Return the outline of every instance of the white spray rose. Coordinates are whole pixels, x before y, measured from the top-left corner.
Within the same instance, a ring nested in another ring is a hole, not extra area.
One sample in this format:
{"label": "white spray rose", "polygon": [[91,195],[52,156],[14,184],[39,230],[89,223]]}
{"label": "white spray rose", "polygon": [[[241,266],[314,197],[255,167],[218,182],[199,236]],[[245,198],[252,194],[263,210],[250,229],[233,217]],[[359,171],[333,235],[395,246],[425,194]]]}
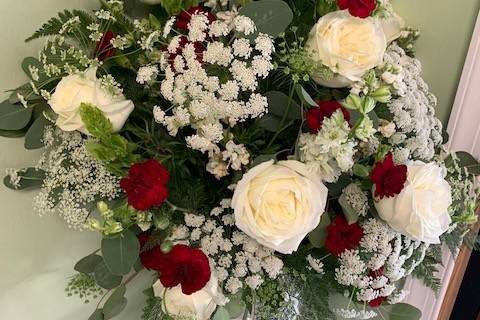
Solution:
{"label": "white spray rose", "polygon": [[284,254],[289,254],[297,250],[301,242],[309,232],[316,228],[325,209],[328,191],[319,175],[308,172],[306,165],[297,161],[282,161],[274,164],[273,160],[261,164],[248,171],[238,183],[232,201],[237,227],[263,245]]}
{"label": "white spray rose", "polygon": [[338,76],[332,80],[326,81],[319,75],[312,75],[312,78],[321,85],[332,87],[345,87],[355,81],[359,81],[365,72],[375,67],[381,63],[387,46],[387,41],[384,32],[375,18],[368,18],[364,19],[351,16],[346,10],[332,12],[320,18],[311,31],[306,45],[307,49],[311,51],[314,59],[331,68]]}
{"label": "white spray rose", "polygon": [[114,131],[119,131],[123,126],[134,108],[134,104],[131,100],[127,100],[123,94],[113,95],[103,88],[100,81],[96,76],[97,68],[91,68],[83,73],[70,75],[63,78],[58,84],[48,103],[58,116],[56,124],[59,128],[65,131],[73,131],[77,130],[82,132],[88,134],[80,115],[80,105],[83,103],[89,103],[99,108],[112,123]]}
{"label": "white spray rose", "polygon": [[379,201],[375,202],[375,206],[381,218],[387,222],[394,230],[414,239],[428,243],[440,243],[439,237],[447,230],[451,222],[451,220],[448,209],[452,202],[451,189],[449,184],[443,177],[442,168],[434,163],[426,163],[419,161],[415,161],[407,164],[407,180],[401,193],[393,197],[385,197]]}
{"label": "white spray rose", "polygon": [[[215,311],[218,305],[225,305],[228,301],[221,291],[218,285],[218,279],[212,274],[210,280],[203,289],[190,295],[186,295],[183,293],[180,285],[172,288],[168,288],[165,294],[165,289],[159,280],[153,284],[154,295],[165,300],[165,302],[162,307],[163,311],[174,317],[183,317],[194,320],[209,320]],[[164,309],[166,305],[166,310]]]}

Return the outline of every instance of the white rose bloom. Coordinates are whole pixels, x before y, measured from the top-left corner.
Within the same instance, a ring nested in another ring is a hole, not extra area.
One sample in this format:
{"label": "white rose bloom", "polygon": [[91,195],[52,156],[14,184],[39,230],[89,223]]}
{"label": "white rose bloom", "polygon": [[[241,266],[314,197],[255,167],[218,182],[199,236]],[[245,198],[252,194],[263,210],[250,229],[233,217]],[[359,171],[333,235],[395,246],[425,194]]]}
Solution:
{"label": "white rose bloom", "polygon": [[[183,317],[194,320],[209,320],[215,311],[218,305],[225,305],[228,301],[222,293],[218,285],[218,279],[212,274],[211,279],[203,289],[190,295],[184,295],[180,285],[172,288],[168,288],[165,294],[165,289],[159,280],[153,284],[154,295],[160,298],[164,298],[165,302],[162,306],[163,311],[174,317]],[[165,305],[167,310],[165,310]]]}
{"label": "white rose bloom", "polygon": [[134,108],[134,104],[131,100],[127,100],[122,94],[116,95],[112,95],[102,87],[101,82],[96,76],[97,68],[91,68],[83,73],[70,75],[63,78],[58,84],[48,103],[58,116],[56,124],[59,128],[65,131],[73,131],[77,130],[83,133],[88,134],[80,115],[80,105],[83,103],[89,103],[99,108],[112,123],[114,131],[119,131],[123,126]]}
{"label": "white rose bloom", "polygon": [[345,10],[332,12],[320,18],[311,31],[306,46],[312,53],[314,59],[329,67],[339,75],[331,81],[326,81],[320,76],[312,75],[312,78],[318,83],[325,86],[334,87],[344,87],[349,85],[355,81],[359,81],[365,72],[375,67],[381,63],[386,49],[387,43],[386,37],[382,28],[376,19],[372,18],[363,19],[352,16]]}
{"label": "white rose bloom", "polygon": [[234,193],[232,201],[237,227],[263,245],[284,254],[289,254],[297,250],[301,242],[309,232],[316,228],[325,209],[328,191],[319,175],[308,172],[306,165],[297,161],[282,161],[274,164],[273,160],[261,164],[248,171],[238,183]]}
{"label": "white rose bloom", "polygon": [[391,42],[399,38],[402,33],[402,32],[405,27],[405,22],[402,17],[395,13],[393,13],[387,17],[383,18],[380,19],[380,23],[385,34],[386,38],[388,42]]}
{"label": "white rose bloom", "polygon": [[414,239],[428,243],[436,244],[440,242],[439,238],[449,227],[451,220],[448,209],[452,202],[451,189],[449,184],[443,177],[442,168],[434,163],[426,163],[419,161],[415,161],[407,164],[408,169],[407,174],[407,180],[401,193],[393,197],[385,197],[379,201],[375,202],[375,206],[381,218],[387,222],[394,230]]}

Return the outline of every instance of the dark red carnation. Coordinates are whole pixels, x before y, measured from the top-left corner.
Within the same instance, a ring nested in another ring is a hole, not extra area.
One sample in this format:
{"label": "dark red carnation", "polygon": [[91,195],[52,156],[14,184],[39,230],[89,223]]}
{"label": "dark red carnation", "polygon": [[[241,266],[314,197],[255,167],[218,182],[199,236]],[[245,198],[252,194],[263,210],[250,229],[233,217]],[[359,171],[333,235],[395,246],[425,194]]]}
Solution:
{"label": "dark red carnation", "polygon": [[110,57],[114,55],[116,49],[115,49],[111,43],[111,40],[115,37],[114,33],[110,31],[106,31],[103,35],[101,39],[97,42],[95,50],[95,55],[98,59],[99,61],[103,61]]}
{"label": "dark red carnation", "polygon": [[176,27],[181,30],[187,30],[188,28],[188,24],[190,23],[192,15],[198,14],[201,13],[205,13],[210,23],[216,20],[215,16],[209,10],[204,7],[200,6],[196,6],[188,9],[189,10],[183,11],[177,15],[176,23]]}
{"label": "dark red carnation", "polygon": [[361,240],[363,236],[363,229],[356,223],[349,225],[347,221],[344,216],[338,215],[333,221],[327,228],[327,236],[325,246],[328,251],[336,256],[338,256],[347,250],[352,250],[356,248]]}
{"label": "dark red carnation", "polygon": [[132,165],[126,178],[121,179],[120,184],[121,188],[127,193],[128,203],[136,209],[143,211],[162,204],[168,198],[168,189],[166,185],[170,178],[169,174],[165,167],[156,160],[148,160],[144,162]]}
{"label": "dark red carnation", "polygon": [[318,107],[311,108],[307,111],[306,116],[306,121],[307,125],[312,133],[315,134],[321,129],[323,122],[324,118],[330,118],[336,110],[341,110],[343,114],[346,121],[349,122],[350,120],[350,114],[347,109],[344,108],[341,104],[336,101],[332,100],[328,100],[326,101],[322,101],[318,102]]}
{"label": "dark red carnation", "polygon": [[376,0],[337,0],[338,7],[342,10],[348,9],[349,13],[354,16],[361,18],[365,18],[371,15],[371,14],[376,8]]}
{"label": "dark red carnation", "polygon": [[380,296],[382,297],[377,297],[377,298],[372,300],[368,302],[369,306],[373,308],[376,308],[380,306],[386,298],[387,297]]}
{"label": "dark red carnation", "polygon": [[382,162],[377,162],[372,171],[371,175],[371,179],[375,186],[375,196],[380,198],[387,197],[392,197],[398,194],[403,190],[407,177],[407,165],[395,165],[393,161],[393,157],[391,153],[389,153]]}
{"label": "dark red carnation", "polygon": [[[146,251],[143,251],[140,256],[142,264],[148,269],[158,271],[160,275],[159,277],[160,281],[164,287],[169,288],[175,287],[181,284],[182,292],[188,296],[204,288],[210,279],[211,273],[208,257],[200,250],[191,248],[185,245],[175,245],[168,254],[163,253],[158,246]],[[149,237],[145,235],[139,236],[140,243],[144,245]]]}

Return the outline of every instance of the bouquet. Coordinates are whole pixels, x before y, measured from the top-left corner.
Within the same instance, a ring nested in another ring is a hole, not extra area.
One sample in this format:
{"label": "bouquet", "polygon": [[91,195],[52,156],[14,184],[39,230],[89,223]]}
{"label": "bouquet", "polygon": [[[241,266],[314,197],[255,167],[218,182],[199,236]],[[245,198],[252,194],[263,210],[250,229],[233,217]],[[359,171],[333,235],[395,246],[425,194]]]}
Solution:
{"label": "bouquet", "polygon": [[93,231],[103,235],[98,249],[77,261],[66,291],[86,301],[97,301],[88,320],[110,319],[120,314],[128,303],[124,293],[138,274],[151,274],[151,285],[144,291],[143,320],[174,319],[217,320],[242,319],[420,319],[421,311],[405,303],[404,279],[412,274],[436,291],[442,283],[434,276],[440,264],[443,243],[455,254],[462,243],[475,243],[471,227],[476,221],[479,192],[474,175],[480,173],[478,161],[465,152],[448,154],[443,146],[447,138],[435,113],[436,99],[421,77],[421,65],[414,55],[414,43],[420,35],[397,15],[388,0],[181,0],[149,0],[137,1],[101,0],[97,12],[65,11],[47,22],[27,40],[47,38],[39,56],[25,58],[22,67],[31,81],[11,91],[11,97],[0,104],[0,136],[25,136],[26,149],[45,148],[41,160],[31,168],[9,169],[4,182],[11,189],[40,188],[33,205],[40,214],[59,214],[72,229]]}

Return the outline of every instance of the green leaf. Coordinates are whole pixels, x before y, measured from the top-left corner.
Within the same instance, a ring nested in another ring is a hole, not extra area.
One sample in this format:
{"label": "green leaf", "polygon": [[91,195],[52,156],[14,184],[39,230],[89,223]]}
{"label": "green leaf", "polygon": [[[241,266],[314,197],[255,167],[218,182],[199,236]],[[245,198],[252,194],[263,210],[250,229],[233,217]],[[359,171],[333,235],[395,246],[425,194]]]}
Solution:
{"label": "green leaf", "polygon": [[8,100],[4,100],[0,105],[0,130],[20,130],[26,127],[29,123],[32,116],[32,107],[26,108],[20,104],[11,104]]}
{"label": "green leaf", "polygon": [[101,256],[95,254],[91,254],[83,258],[76,263],[74,267],[74,270],[80,272],[80,273],[89,274],[94,272],[96,267],[100,264],[103,260]]}
{"label": "green leaf", "polygon": [[357,222],[359,217],[358,213],[353,209],[346,199],[345,195],[343,194],[342,194],[339,199],[338,201],[342,208],[346,219],[347,219],[348,224],[352,224]]}
{"label": "green leaf", "polygon": [[295,87],[295,89],[299,98],[305,103],[310,106],[314,107],[318,106],[318,105],[303,87],[299,84],[298,83]]}
{"label": "green leaf", "polygon": [[95,268],[94,274],[94,278],[97,284],[101,287],[105,289],[112,289],[120,285],[122,281],[122,276],[113,275],[109,270],[106,265],[104,261],[101,261]]}
{"label": "green leaf", "polygon": [[97,138],[102,138],[112,133],[113,133],[113,127],[110,121],[104,114],[100,109],[90,104],[82,103],[80,107],[80,114],[86,128],[91,135]]}
{"label": "green leaf", "polygon": [[[40,70],[44,69],[42,64],[37,58],[31,57],[26,57],[22,62],[22,68],[25,73],[29,78],[33,80],[32,77],[31,73],[29,69],[29,66],[35,67]],[[43,79],[39,79],[40,81]]]}
{"label": "green leaf", "polygon": [[106,238],[102,239],[101,248],[103,258],[110,272],[115,275],[124,275],[129,273],[138,258],[140,250],[140,246],[137,238],[133,232],[127,229],[123,234],[113,238]]}
{"label": "green leaf", "polygon": [[267,34],[275,38],[281,33],[284,32],[293,20],[293,14],[288,4],[280,0],[262,0],[258,1],[252,1],[239,10],[239,14],[251,18],[255,23],[258,32],[253,35],[254,38],[259,33]]}
{"label": "green leaf", "polygon": [[289,99],[289,97],[283,93],[278,91],[271,91],[266,93],[266,96],[268,100],[268,106],[269,114],[272,114],[276,116],[283,117],[285,110],[290,102],[289,111],[286,118],[290,119],[301,119],[302,115],[302,108],[294,101]]}
{"label": "green leaf", "polygon": [[251,164],[251,168],[252,167],[256,166],[264,162],[272,160],[276,160],[276,155],[274,154],[267,154],[263,155],[260,155],[253,160]]}
{"label": "green leaf", "polygon": [[34,121],[32,125],[28,130],[25,137],[24,147],[28,150],[41,148],[45,145],[42,140],[44,135],[45,127],[52,123],[47,119],[42,114]]}
{"label": "green leaf", "polygon": [[0,136],[8,138],[13,138],[24,137],[28,129],[28,127],[25,127],[25,128],[18,130],[0,130]]}
{"label": "green leaf", "polygon": [[126,292],[126,287],[123,283],[115,290],[105,303],[103,307],[103,314],[105,320],[110,319],[116,316],[122,312],[125,308],[127,304],[127,300],[124,296]]}
{"label": "green leaf", "polygon": [[281,119],[280,117],[271,114],[267,114],[263,116],[257,121],[257,125],[271,132],[277,132],[278,129],[280,129]]}
{"label": "green leaf", "polygon": [[89,320],[104,320],[104,318],[103,314],[102,309],[96,309],[88,319]]}
{"label": "green leaf", "polygon": [[402,320],[417,320],[421,319],[422,314],[420,310],[413,306],[405,303],[400,303],[392,305],[382,306],[377,310],[382,315],[373,319]]}
{"label": "green leaf", "polygon": [[240,292],[230,297],[229,296],[229,301],[224,307],[227,311],[230,317],[230,318],[234,319],[238,318],[243,315],[246,309],[246,304],[242,299],[242,293]]}
{"label": "green leaf", "polygon": [[469,173],[476,175],[480,175],[480,164],[470,153],[462,151],[460,151],[455,153],[457,157],[459,160],[459,166],[465,168],[469,171]]}
{"label": "green leaf", "polygon": [[327,213],[324,213],[321,218],[319,225],[311,232],[308,234],[308,238],[310,242],[313,246],[317,248],[321,248],[324,246],[327,235],[327,233],[326,229],[329,224],[330,226],[331,220]]}
{"label": "green leaf", "polygon": [[16,172],[20,178],[20,182],[19,180],[18,186],[14,185],[11,181],[10,176],[6,176],[4,179],[5,186],[11,189],[16,190],[22,190],[32,188],[39,188],[41,187],[46,176],[44,171],[40,169],[34,168],[25,168]]}
{"label": "green leaf", "polygon": [[212,319],[213,320],[231,320],[229,312],[223,307],[218,307]]}
{"label": "green leaf", "polygon": [[337,10],[337,6],[336,1],[328,0],[319,0],[317,3],[317,11],[320,16],[323,16],[330,12],[332,12]]}
{"label": "green leaf", "polygon": [[352,167],[353,174],[359,177],[364,178],[368,177],[370,174],[370,168],[366,166],[358,164],[354,164],[353,169]]}

